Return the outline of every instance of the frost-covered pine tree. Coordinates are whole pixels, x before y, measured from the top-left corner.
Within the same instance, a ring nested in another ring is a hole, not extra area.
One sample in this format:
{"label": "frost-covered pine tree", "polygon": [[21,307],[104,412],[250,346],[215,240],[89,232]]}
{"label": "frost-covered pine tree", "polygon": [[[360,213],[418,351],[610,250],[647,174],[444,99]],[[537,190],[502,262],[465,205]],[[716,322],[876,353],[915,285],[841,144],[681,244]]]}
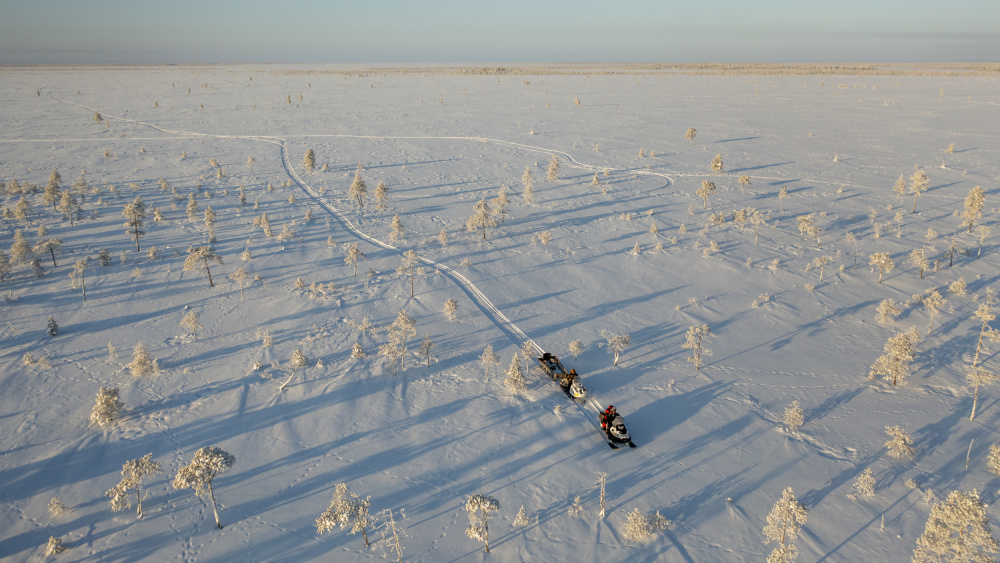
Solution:
{"label": "frost-covered pine tree", "polygon": [[901,197],[905,195],[907,186],[905,176],[901,173],[899,177],[894,185],[893,190],[897,195]]}
{"label": "frost-covered pine tree", "polygon": [[786,186],[782,186],[782,187],[779,191],[778,197],[779,199],[779,212],[783,212],[783,204],[784,200],[788,198],[788,192]]}
{"label": "frost-covered pine tree", "polygon": [[416,253],[412,248],[403,253],[400,265],[396,268],[396,273],[405,276],[409,277],[410,287],[410,297],[414,297],[414,281],[417,274],[419,259]]}
{"label": "frost-covered pine tree", "polygon": [[125,226],[126,232],[135,243],[137,252],[140,252],[139,240],[146,232],[142,230],[143,224],[142,218],[145,218],[145,205],[141,197],[137,195],[133,202],[126,204],[122,212],[122,216],[126,218]]}
{"label": "frost-covered pine tree", "polygon": [[377,185],[374,192],[375,206],[376,210],[381,214],[387,209],[388,199],[388,189],[386,184],[384,181],[380,181]]}
{"label": "frost-covered pine tree", "polygon": [[127,461],[123,466],[121,473],[122,479],[117,485],[105,492],[105,496],[110,497],[110,506],[113,511],[121,511],[131,507],[130,500],[131,496],[130,492],[134,491],[137,504],[137,517],[142,519],[142,502],[146,496],[143,492],[143,481],[161,472],[160,464],[152,459],[152,453],[148,453],[144,457]]}
{"label": "frost-covered pine tree", "polygon": [[68,190],[63,190],[56,206],[56,211],[64,214],[70,222],[71,227],[74,225],[74,219],[79,213],[79,204],[73,194]]}
{"label": "frost-covered pine tree", "polygon": [[485,551],[489,554],[489,538],[488,519],[490,514],[499,511],[500,507],[499,501],[492,497],[482,494],[478,494],[468,498],[465,506],[469,519],[470,524],[466,531],[467,536],[475,540],[484,542],[485,546]]}
{"label": "frost-covered pine tree", "polygon": [[530,524],[530,521],[527,515],[526,510],[524,505],[521,506],[515,517],[512,523],[513,527],[524,527]]}
{"label": "frost-covered pine tree", "polygon": [[915,213],[917,201],[917,198],[928,189],[929,180],[925,173],[921,170],[916,170],[910,178],[910,191],[914,196],[913,208],[911,213]]}
{"label": "frost-covered pine tree", "polygon": [[946,561],[977,563],[995,561],[994,555],[1000,550],[1000,546],[993,535],[985,504],[980,499],[978,491],[974,490],[968,493],[953,490],[944,501],[933,506],[923,534],[917,539],[916,546],[911,559],[912,563],[936,563]]}
{"label": "frost-covered pine tree", "polygon": [[958,280],[949,284],[948,289],[949,292],[956,296],[963,297],[967,296],[967,285],[964,279],[960,277]]}
{"label": "frost-covered pine tree", "polygon": [[996,316],[993,310],[993,295],[988,288],[986,302],[982,303],[974,314],[976,318],[982,321],[981,331],[978,339],[976,351],[972,365],[973,369],[977,366],[982,348],[984,337],[996,342],[1000,342],[1000,331],[990,327],[989,323],[995,320]]}
{"label": "frost-covered pine tree", "polygon": [[481,231],[484,241],[487,237],[487,228],[497,226],[497,223],[493,217],[493,213],[485,199],[480,199],[474,206],[473,215],[468,218],[466,222],[467,232],[472,232]]}
{"label": "frost-covered pine tree", "polygon": [[61,181],[61,177],[55,168],[53,168],[43,194],[43,204],[48,205],[52,205],[55,211],[56,204],[61,194],[61,189],[59,183]]}
{"label": "frost-covered pine tree", "polygon": [[356,359],[360,359],[365,357],[366,355],[360,343],[355,343],[352,350],[351,358]]}
{"label": "frost-covered pine tree", "polygon": [[492,345],[487,345],[480,357],[480,364],[484,371],[485,379],[488,382],[492,370],[500,365],[500,357],[495,352]]}
{"label": "frost-covered pine tree", "polygon": [[919,335],[915,326],[910,329],[889,338],[884,348],[884,354],[877,359],[870,369],[869,378],[873,379],[879,376],[891,381],[893,386],[904,383],[910,372],[910,367],[915,355],[914,345],[919,339]]}
{"label": "frost-covered pine tree", "polygon": [[940,309],[944,304],[945,300],[937,290],[932,290],[925,293],[925,294],[921,299],[924,308],[929,311],[930,317],[927,334],[929,335],[932,327],[934,318]]}
{"label": "frost-covered pine tree", "polygon": [[433,349],[436,345],[429,336],[425,334],[425,338],[422,340],[420,345],[418,349],[418,354],[425,359],[427,367],[430,367],[431,357],[431,353]]}
{"label": "frost-covered pine tree", "polygon": [[545,248],[546,254],[548,254],[548,244],[553,240],[553,235],[548,231],[544,231],[538,234],[538,238],[539,242],[543,244]]}
{"label": "frost-covered pine tree", "polygon": [[713,335],[707,323],[699,326],[690,326],[685,336],[685,342],[681,347],[685,349],[691,349],[693,355],[687,360],[695,365],[696,370],[700,370],[703,356],[711,356],[711,350],[703,348],[702,342],[704,338]]}
{"label": "frost-covered pine tree", "polygon": [[688,128],[685,134],[685,138],[689,141],[689,145],[693,145],[693,141],[697,134],[697,133],[696,129],[692,127],[693,128]]}
{"label": "frost-covered pine tree", "polygon": [[535,203],[535,199],[533,191],[533,177],[529,166],[526,167],[522,176],[522,182],[524,186],[522,197],[526,205],[532,205]]}
{"label": "frost-covered pine tree", "polygon": [[115,388],[101,387],[96,397],[96,401],[91,413],[90,420],[93,424],[100,426],[104,426],[112,424],[117,421],[125,404],[119,400],[119,389]]}
{"label": "frost-covered pine tree", "polygon": [[976,232],[978,239],[979,244],[977,254],[977,259],[981,257],[981,253],[983,244],[985,240],[989,237],[992,231],[991,227],[984,225],[978,225],[976,228]]}
{"label": "frost-covered pine tree", "polygon": [[919,270],[919,276],[922,280],[925,270],[928,268],[929,264],[926,254],[926,250],[922,248],[912,250],[907,260],[908,262]]}
{"label": "frost-covered pine tree", "polygon": [[396,241],[401,240],[405,238],[405,234],[403,225],[401,220],[398,214],[393,217],[391,224],[391,231],[389,235],[390,241]]}
{"label": "frost-covered pine tree", "polygon": [[861,473],[853,484],[856,497],[873,497],[875,494],[875,486],[876,482],[873,476],[871,467],[867,468]]}
{"label": "frost-covered pine tree", "polygon": [[796,400],[784,411],[784,423],[787,429],[793,432],[797,431],[804,424],[804,413],[799,404],[798,400]]}
{"label": "frost-covered pine tree", "polygon": [[609,351],[611,351],[614,357],[613,365],[616,367],[620,356],[630,346],[630,336],[628,333],[618,334],[614,334],[606,330],[601,329],[601,334],[606,340]]}
{"label": "frost-covered pine tree", "polygon": [[975,220],[982,217],[985,200],[983,189],[977,185],[972,188],[969,193],[964,202],[964,208],[962,214],[963,221],[961,226],[968,226],[968,233],[972,232]]}
{"label": "frost-covered pine tree", "polygon": [[188,216],[189,220],[194,221],[197,217],[200,210],[195,192],[193,192],[189,195],[188,202],[186,208],[186,212]]}
{"label": "frost-covered pine tree", "polygon": [[229,279],[239,286],[241,295],[241,302],[244,302],[244,289],[249,279],[249,277],[246,271],[242,266],[229,275]]}
{"label": "frost-covered pine tree", "polygon": [[315,167],[315,155],[313,150],[310,148],[305,152],[302,164],[304,168],[310,171],[313,171]]}
{"label": "frost-covered pine tree", "polygon": [[16,230],[14,234],[14,238],[10,248],[10,255],[11,261],[15,264],[30,264],[34,256],[31,245],[26,240],[21,230]]}
{"label": "frost-covered pine tree", "polygon": [[547,179],[550,181],[554,181],[558,179],[559,171],[559,166],[560,164],[558,159],[555,154],[551,155],[551,156],[547,171]]}
{"label": "frost-covered pine tree", "polygon": [[751,185],[750,177],[747,175],[741,175],[738,179],[739,184],[743,187],[741,188],[745,190],[747,186]]}
{"label": "frost-covered pine tree", "polygon": [[171,485],[176,489],[192,488],[198,496],[211,502],[218,529],[222,528],[215,500],[213,488],[213,481],[217,474],[228,472],[235,463],[235,456],[215,446],[207,446],[197,450],[190,464],[181,468],[177,473]]}
{"label": "frost-covered pine tree", "polygon": [[870,264],[873,268],[878,267],[880,272],[879,279],[879,283],[881,284],[883,279],[883,275],[890,272],[894,269],[895,265],[888,252],[878,252],[870,255]]}
{"label": "frost-covered pine tree", "polygon": [[287,224],[285,224],[281,232],[278,236],[278,240],[283,241],[287,241],[294,240],[296,236],[295,232],[291,230],[290,226]]}
{"label": "frost-covered pine tree", "polygon": [[711,163],[711,170],[717,174],[720,174],[724,169],[724,165],[721,156],[721,154],[717,154],[713,159]]}
{"label": "frost-covered pine tree", "polygon": [[141,376],[151,374],[157,371],[157,362],[151,356],[142,342],[138,342],[134,348],[132,360],[127,366],[132,376]]}
{"label": "frost-covered pine tree", "polygon": [[216,242],[215,231],[216,215],[211,206],[206,206],[204,213],[204,224],[205,224],[208,236],[208,242],[212,243]]}
{"label": "frost-covered pine tree", "polygon": [[273,337],[270,331],[262,327],[258,327],[256,334],[256,338],[260,339],[262,347],[268,348],[273,346]]}
{"label": "frost-covered pine tree", "polygon": [[344,260],[345,263],[353,267],[353,274],[356,278],[357,272],[357,263],[361,260],[366,259],[366,255],[360,250],[357,243],[348,243],[346,254]]}
{"label": "frost-covered pine tree", "polygon": [[910,456],[914,454],[913,443],[912,439],[901,426],[895,425],[885,427],[885,432],[890,438],[884,445],[887,449],[887,454],[895,459],[899,459]]}
{"label": "frost-covered pine tree", "polygon": [[50,315],[47,322],[46,334],[50,336],[54,336],[59,334],[59,327],[54,318]]}
{"label": "frost-covered pine tree", "polygon": [[5,275],[12,271],[12,267],[6,253],[0,250],[0,282],[3,282]]}
{"label": "frost-covered pine tree", "polygon": [[45,549],[45,555],[48,556],[58,555],[67,550],[67,547],[62,543],[62,539],[51,535]]}
{"label": "frost-covered pine tree", "polygon": [[889,298],[882,301],[876,309],[876,322],[881,325],[887,324],[895,320],[902,312],[893,299]]}
{"label": "frost-covered pine tree", "polygon": [[987,467],[990,472],[997,475],[1000,475],[1000,445],[992,444],[990,447],[990,452],[987,461]]}
{"label": "frost-covered pine tree", "polygon": [[216,255],[214,249],[207,247],[199,247],[193,246],[188,249],[188,256],[185,260],[183,267],[183,271],[196,270],[200,271],[203,270],[207,276],[210,283],[210,287],[215,287],[211,276],[210,267],[210,262],[219,265],[223,265],[222,258]]}
{"label": "frost-covered pine tree", "polygon": [[363,499],[349,490],[345,483],[337,483],[332,500],[327,510],[316,519],[317,532],[321,534],[333,530],[338,524],[342,530],[351,526],[351,534],[361,532],[366,546],[371,545],[367,536],[367,529],[371,526],[372,522],[369,512],[370,502],[370,496]]}
{"label": "frost-covered pine tree", "polygon": [[194,339],[197,340],[197,330],[202,329],[203,325],[199,321],[199,313],[195,310],[192,309],[184,316],[180,323],[181,327],[192,333]]}
{"label": "frost-covered pine tree", "polygon": [[361,170],[359,169],[355,171],[355,175],[349,188],[349,192],[348,194],[350,199],[354,200],[357,205],[362,208],[364,207],[364,200],[367,195],[367,187],[361,176]]}
{"label": "frost-covered pine tree", "polygon": [[269,238],[273,236],[273,232],[270,225],[268,216],[266,212],[254,218],[253,222],[253,226],[261,228],[265,235]]}
{"label": "frost-covered pine tree", "polygon": [[797,537],[801,526],[805,524],[807,517],[807,509],[804,504],[798,502],[791,487],[784,489],[781,497],[776,503],[767,517],[767,524],[763,529],[763,533],[766,538],[766,543],[778,542],[778,546],[768,555],[767,563],[792,563],[796,558],[799,550],[790,542]]}
{"label": "frost-covered pine tree", "polygon": [[405,355],[405,345],[408,340],[416,335],[417,331],[415,327],[416,321],[407,314],[405,310],[401,310],[396,319],[386,329],[387,336],[390,344],[394,346],[400,351],[400,355],[395,359],[399,359],[400,367],[403,367]]}
{"label": "frost-covered pine tree", "polygon": [[88,268],[89,257],[84,257],[76,260],[73,272],[70,274],[74,281],[74,282],[79,279],[83,294],[83,301],[86,301],[85,272]]}
{"label": "frost-covered pine tree", "polygon": [[582,505],[581,498],[580,496],[576,496],[572,504],[568,510],[569,515],[574,516],[578,515],[583,512],[584,508]]}
{"label": "frost-covered pine tree", "polygon": [[448,246],[448,234],[446,229],[441,229],[437,237],[437,238],[443,250],[445,248]]}
{"label": "frost-covered pine tree", "polygon": [[458,312],[457,301],[452,298],[445,302],[443,313],[449,321],[453,321],[457,320],[458,316]]}
{"label": "frost-covered pine tree", "polygon": [[824,275],[825,266],[830,263],[834,259],[830,256],[818,256],[813,261],[813,266],[820,268],[820,276],[819,280],[820,284],[823,281]]}
{"label": "frost-covered pine tree", "polygon": [[504,383],[508,391],[512,394],[522,394],[526,389],[526,381],[520,363],[520,354],[516,352],[506,373],[506,377]]}
{"label": "frost-covered pine tree", "polygon": [[509,192],[506,185],[502,185],[499,189],[496,197],[491,200],[491,205],[494,216],[499,217],[501,222],[504,221],[510,204],[509,197]]}
{"label": "frost-covered pine tree", "polygon": [[820,229],[813,219],[813,215],[812,213],[796,217],[796,219],[798,228],[801,236],[815,239],[819,247],[820,245]]}
{"label": "frost-covered pine tree", "polygon": [[696,194],[699,198],[703,199],[703,209],[707,209],[707,202],[709,197],[715,193],[716,189],[716,185],[712,182],[707,180],[703,180],[700,187],[696,192]]}
{"label": "frost-covered pine tree", "polygon": [[986,387],[991,385],[1000,379],[1000,376],[986,370],[980,366],[972,368],[967,374],[967,381],[969,386],[973,391],[974,399],[970,416],[970,421],[974,419],[978,401],[978,392],[980,387]]}

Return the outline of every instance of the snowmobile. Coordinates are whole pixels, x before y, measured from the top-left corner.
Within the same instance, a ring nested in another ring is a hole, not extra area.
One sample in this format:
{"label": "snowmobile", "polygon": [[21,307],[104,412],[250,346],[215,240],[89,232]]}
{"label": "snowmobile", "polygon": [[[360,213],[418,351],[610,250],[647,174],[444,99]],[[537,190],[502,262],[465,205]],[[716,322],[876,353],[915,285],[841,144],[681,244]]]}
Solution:
{"label": "snowmobile", "polygon": [[587,397],[587,391],[574,370],[571,372],[567,372],[558,357],[545,352],[542,356],[536,359],[543,371],[553,379],[570,398],[582,401]]}
{"label": "snowmobile", "polygon": [[602,428],[606,435],[609,445],[613,448],[617,448],[617,444],[627,443],[631,447],[636,447],[632,441],[629,433],[625,425],[624,418],[619,414],[615,413],[609,423],[607,420],[607,412],[602,412],[600,418]]}

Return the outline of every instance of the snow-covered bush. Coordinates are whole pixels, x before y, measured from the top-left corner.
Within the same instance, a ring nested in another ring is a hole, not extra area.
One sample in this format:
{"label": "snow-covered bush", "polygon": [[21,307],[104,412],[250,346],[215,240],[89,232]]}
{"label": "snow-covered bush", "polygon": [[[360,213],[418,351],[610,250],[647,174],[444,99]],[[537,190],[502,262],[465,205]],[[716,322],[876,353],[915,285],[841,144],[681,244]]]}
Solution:
{"label": "snow-covered bush", "polygon": [[895,320],[902,312],[892,298],[882,300],[876,310],[876,322],[881,325],[884,325]]}
{"label": "snow-covered bush", "polygon": [[529,519],[524,505],[521,506],[514,519],[512,523],[513,527],[524,527],[530,524],[531,521]]}
{"label": "snow-covered bush", "polygon": [[133,376],[142,376],[158,372],[158,365],[157,361],[153,359],[142,342],[140,342],[134,347],[132,361],[127,366]]}
{"label": "snow-covered bush", "polygon": [[784,414],[784,423],[788,430],[794,432],[800,428],[804,422],[804,413],[796,399],[785,411]]}
{"label": "snow-covered bush", "polygon": [[113,423],[117,420],[124,405],[119,399],[119,389],[115,388],[101,387],[97,395],[95,404],[90,417],[91,422],[100,426],[105,426]]}
{"label": "snow-covered bush", "polygon": [[212,484],[216,475],[230,470],[235,463],[235,456],[215,446],[207,446],[197,450],[191,462],[178,471],[171,485],[176,489],[192,488],[198,496],[210,501],[218,528],[222,528],[215,500]]}
{"label": "snow-covered bush", "polygon": [[45,551],[45,555],[48,556],[57,555],[65,551],[67,547],[63,545],[62,541],[59,537],[51,536],[48,541]]}
{"label": "snow-covered bush", "polygon": [[628,541],[638,542],[644,539],[652,533],[669,526],[671,522],[667,519],[660,515],[658,511],[648,514],[643,514],[638,508],[634,508],[627,516],[625,521],[621,523],[621,529],[624,536]]}
{"label": "snow-covered bush", "polygon": [[568,510],[569,515],[574,516],[578,515],[583,512],[584,508],[582,505],[580,496],[576,496],[573,502]]}
{"label": "snow-covered bush", "polygon": [[59,334],[59,327],[54,318],[50,316],[47,322],[46,334],[50,336],[54,336]]}
{"label": "snow-covered bush", "polygon": [[195,310],[192,309],[184,316],[180,323],[180,326],[192,333],[194,339],[197,340],[197,330],[202,329],[203,325],[199,321],[199,313]]}
{"label": "snow-covered bush", "polygon": [[338,483],[335,487],[334,495],[327,510],[316,519],[317,533],[321,534],[332,530],[339,525],[342,530],[350,526],[352,535],[361,531],[366,546],[370,545],[366,530],[371,527],[372,521],[369,514],[370,496],[362,499],[348,489],[345,483]]}
{"label": "snow-covered bush", "polygon": [[488,519],[489,515],[499,510],[500,506],[499,501],[492,497],[482,494],[478,494],[468,498],[465,506],[469,519],[470,524],[466,530],[467,536],[475,540],[484,542],[485,546],[485,551],[489,554],[489,538]]}

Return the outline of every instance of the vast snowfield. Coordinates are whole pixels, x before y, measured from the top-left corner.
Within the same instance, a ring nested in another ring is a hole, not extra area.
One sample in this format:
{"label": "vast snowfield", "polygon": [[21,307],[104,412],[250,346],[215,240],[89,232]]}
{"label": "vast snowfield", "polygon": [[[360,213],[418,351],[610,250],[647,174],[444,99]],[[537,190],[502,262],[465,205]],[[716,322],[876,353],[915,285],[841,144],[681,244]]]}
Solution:
{"label": "vast snowfield", "polygon": [[[318,535],[315,523],[340,482],[371,502],[371,512],[390,508],[407,535],[401,541],[406,561],[761,561],[772,550],[761,533],[768,513],[787,486],[810,511],[796,544],[800,561],[908,561],[930,512],[929,496],[978,489],[996,525],[999,478],[986,469],[990,445],[1000,442],[1000,386],[981,388],[975,420],[967,378],[981,328],[974,314],[1000,275],[998,238],[961,229],[963,200],[979,184],[987,195],[982,224],[996,226],[1000,172],[1000,75],[984,73],[872,75],[688,74],[647,70],[521,74],[405,73],[295,66],[0,67],[0,180],[36,184],[27,221],[0,219],[0,249],[7,253],[18,229],[35,245],[39,224],[63,244],[54,257],[39,254],[43,277],[17,264],[0,287],[0,559],[41,561],[50,535],[63,539],[62,561],[394,561],[346,530]],[[534,366],[523,396],[507,392],[503,374],[526,337],[581,373],[593,402],[578,407]],[[224,529],[216,529],[210,503],[170,483],[196,450],[213,444],[235,455],[236,465],[213,482]],[[132,510],[112,512],[104,492],[119,482],[122,463],[151,453],[165,471],[150,481],[141,521]],[[911,376],[899,387],[867,376],[888,338],[913,326],[920,332]],[[378,350],[401,309],[417,321],[403,370],[395,374]],[[43,190],[54,168],[64,189],[85,178],[86,199],[74,224],[43,201]],[[490,553],[467,535],[466,498],[479,493],[497,498],[502,509],[490,519]],[[624,416],[638,448],[610,449],[595,426],[594,403],[614,404]],[[476,201],[493,198],[504,184],[511,190],[509,215],[486,235],[465,231]],[[188,247],[209,245],[203,214],[209,205],[217,215],[213,288],[199,271],[183,269]],[[658,511],[673,523],[639,542],[626,540],[621,525],[632,510]],[[119,387],[124,416],[111,427],[92,426],[89,416],[100,387]],[[140,194],[147,207],[140,253],[125,232],[122,208]],[[689,326],[711,328],[703,367],[696,371],[683,344]],[[915,453],[898,461],[887,455],[885,428],[895,424],[910,432]],[[126,366],[140,341],[160,363],[160,373],[134,377]],[[898,176],[909,177],[924,169],[930,188],[917,199],[892,192]],[[413,287],[396,269],[409,248],[426,261]],[[946,300],[928,334],[929,312],[913,297],[936,288]],[[749,206],[767,216],[755,245],[754,227],[735,224],[733,213]],[[876,480],[875,497],[851,500],[854,481],[869,467]],[[347,193],[359,164],[370,198],[360,210]],[[85,300],[70,278],[75,260],[90,256]],[[880,283],[868,257],[888,251],[897,266]],[[874,309],[887,297],[902,305],[900,317],[878,325]],[[632,337],[616,367],[602,331]],[[488,344],[498,351],[502,366],[487,379],[478,359]],[[309,359],[282,391],[285,368],[297,348]],[[793,400],[804,410],[804,425],[790,432],[782,420]],[[355,275],[343,258],[350,242],[367,255]],[[999,345],[989,342],[979,363],[1000,372]],[[797,217],[812,213],[821,243],[799,232]],[[922,278],[906,257],[924,247],[931,265]],[[229,275],[242,266],[252,276],[243,300]],[[372,193],[383,180],[390,193],[386,212],[375,211]],[[535,204],[522,199],[524,168],[533,172]],[[179,323],[193,309],[204,327],[193,336]],[[600,518],[598,477],[607,472],[607,514]],[[695,193],[705,179],[719,187],[706,204]],[[391,217],[400,215],[405,239],[390,242]],[[268,238],[252,221],[266,211],[275,236]],[[417,347],[426,334],[435,342],[428,366]],[[353,327],[366,316],[379,330],[374,337]],[[0,205],[13,211],[21,195],[2,192]],[[560,160],[558,180],[545,178],[553,154]],[[449,298],[459,303],[456,321],[441,312]],[[184,210],[192,192],[200,208],[194,221]],[[947,290],[960,277],[968,283],[965,297]],[[263,348],[257,329],[269,329],[275,344]],[[69,508],[60,515],[47,510],[53,496]],[[316,154],[314,172],[301,165],[308,148]],[[532,522],[511,525],[522,504]],[[50,315],[61,327],[56,337],[45,334]],[[718,153],[726,166],[718,175],[709,166]],[[567,351],[572,340],[584,343],[578,359]],[[814,260],[829,256],[822,281]],[[105,267],[96,258],[103,248],[113,257]],[[351,358],[355,342],[368,356]],[[568,510],[579,495],[583,513]]]}

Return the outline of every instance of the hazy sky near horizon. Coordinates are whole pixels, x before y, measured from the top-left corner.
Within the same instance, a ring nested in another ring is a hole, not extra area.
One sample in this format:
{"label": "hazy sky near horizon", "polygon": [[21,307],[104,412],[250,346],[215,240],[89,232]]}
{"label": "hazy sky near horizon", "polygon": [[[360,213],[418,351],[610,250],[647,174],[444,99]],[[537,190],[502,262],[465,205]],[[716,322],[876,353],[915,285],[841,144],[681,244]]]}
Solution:
{"label": "hazy sky near horizon", "polygon": [[659,61],[684,62],[835,62],[839,61],[1000,62],[1000,1],[996,0],[784,0],[718,0],[711,2],[660,0],[585,0],[567,1],[527,0],[360,0],[350,1],[178,0],[167,2],[109,0],[0,0],[0,64],[65,63],[232,63],[250,62],[335,63],[441,62],[448,63]]}

